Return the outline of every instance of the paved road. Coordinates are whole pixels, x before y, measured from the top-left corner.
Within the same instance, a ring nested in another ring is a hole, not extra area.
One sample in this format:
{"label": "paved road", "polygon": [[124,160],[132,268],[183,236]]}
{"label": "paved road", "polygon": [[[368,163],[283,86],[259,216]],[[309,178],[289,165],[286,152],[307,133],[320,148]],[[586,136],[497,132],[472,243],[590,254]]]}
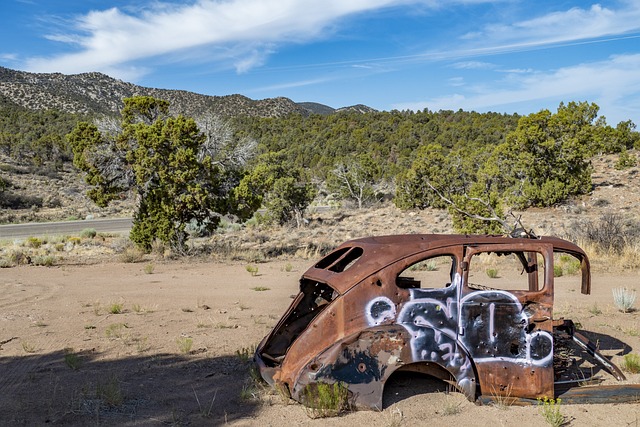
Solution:
{"label": "paved road", "polygon": [[[74,235],[79,235],[82,230],[88,228],[94,229],[98,232],[128,234],[132,226],[132,218],[107,218],[99,219],[74,221],[31,223],[0,225],[0,240],[13,239],[24,239],[33,236]],[[316,206],[308,209],[311,211],[320,212],[332,209],[327,206]]]}
{"label": "paved road", "polygon": [[130,230],[132,225],[132,218],[108,218],[106,219],[99,219],[76,221],[55,222],[0,225],[0,240],[9,239],[19,239],[34,236],[71,235],[79,235],[82,230],[88,228],[94,229],[98,232],[127,234]]}

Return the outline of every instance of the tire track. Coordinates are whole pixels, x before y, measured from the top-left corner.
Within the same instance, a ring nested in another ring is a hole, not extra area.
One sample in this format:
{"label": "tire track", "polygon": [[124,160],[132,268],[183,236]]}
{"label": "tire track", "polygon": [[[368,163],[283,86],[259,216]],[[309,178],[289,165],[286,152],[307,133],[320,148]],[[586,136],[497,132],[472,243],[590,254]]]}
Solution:
{"label": "tire track", "polygon": [[22,306],[31,304],[35,302],[44,301],[52,298],[60,289],[62,285],[54,284],[47,284],[15,283],[0,283],[0,295],[2,295],[0,302],[0,309],[13,308],[21,308]]}

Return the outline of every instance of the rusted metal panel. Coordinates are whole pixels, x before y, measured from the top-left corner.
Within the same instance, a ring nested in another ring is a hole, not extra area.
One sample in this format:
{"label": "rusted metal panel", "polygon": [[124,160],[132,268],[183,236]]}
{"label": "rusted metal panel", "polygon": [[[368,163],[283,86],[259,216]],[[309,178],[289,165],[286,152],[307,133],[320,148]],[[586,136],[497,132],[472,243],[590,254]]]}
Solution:
{"label": "rusted metal panel", "polygon": [[[583,250],[571,243],[554,237],[512,238],[497,236],[442,235],[401,235],[363,238],[346,242],[306,271],[300,280],[300,292],[275,328],[258,346],[255,359],[262,375],[269,383],[284,386],[295,400],[302,400],[305,388],[321,382],[346,384],[355,406],[381,409],[384,384],[394,372],[403,370],[428,373],[448,381],[473,401],[488,395],[527,399],[554,396],[554,327],[563,326],[570,335],[575,332],[570,323],[553,320],[553,252],[569,253],[581,262],[583,275],[581,292],[590,292],[589,260]],[[510,291],[470,286],[469,271],[474,255],[493,252],[516,255],[529,281],[524,290]],[[452,260],[449,283],[436,286],[403,276],[405,269],[419,262],[444,254]],[[538,256],[544,258],[545,276],[538,278]],[[615,374],[617,368],[606,367]]]}
{"label": "rusted metal panel", "polygon": [[572,335],[573,340],[584,349],[591,355],[610,373],[619,381],[623,381],[627,379],[622,372],[617,366],[612,363],[597,350],[597,345],[591,342],[588,338],[583,335],[579,333],[574,331]]}
{"label": "rusted metal panel", "polygon": [[629,384],[625,385],[608,385],[592,387],[580,387],[572,388],[563,393],[556,396],[562,399],[562,403],[571,404],[602,403],[640,403],[640,384]]}
{"label": "rusted metal panel", "polygon": [[513,361],[492,361],[484,362],[479,370],[479,382],[483,393],[492,396],[496,396],[507,397],[516,396],[524,398],[534,398],[545,396],[553,396],[554,392],[554,385],[553,370],[541,367],[531,364],[524,369],[514,369]]}

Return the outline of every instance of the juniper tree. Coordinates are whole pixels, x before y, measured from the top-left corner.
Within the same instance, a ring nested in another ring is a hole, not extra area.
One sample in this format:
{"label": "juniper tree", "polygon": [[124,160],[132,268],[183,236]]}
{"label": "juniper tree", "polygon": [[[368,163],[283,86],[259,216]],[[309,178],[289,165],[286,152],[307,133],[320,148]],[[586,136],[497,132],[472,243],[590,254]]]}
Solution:
{"label": "juniper tree", "polygon": [[119,123],[109,121],[101,123],[102,131],[94,124],[82,122],[67,136],[74,153],[74,165],[86,173],[86,180],[92,187],[87,195],[100,206],[105,206],[111,201],[133,191],[138,201],[130,237],[141,248],[149,250],[153,241],[157,239],[180,251],[184,249],[188,237],[187,224],[194,224],[197,228],[211,231],[217,226],[220,216],[233,210],[232,191],[239,180],[239,172],[233,167],[228,167],[214,156],[221,150],[219,146],[213,147],[211,135],[201,131],[193,119],[181,116],[169,117],[169,102],[149,97],[124,98],[124,106]]}
{"label": "juniper tree", "polygon": [[504,213],[507,207],[522,208],[533,206],[550,206],[563,201],[572,196],[584,194],[591,190],[591,165],[588,156],[601,145],[601,137],[609,129],[604,119],[596,120],[598,108],[595,104],[570,102],[566,105],[561,103],[556,113],[544,110],[520,118],[516,129],[508,134],[503,142],[488,149],[471,146],[447,150],[438,144],[430,144],[420,148],[411,167],[399,177],[396,200],[397,205],[404,208],[447,207],[453,216],[454,228],[461,232],[481,232],[494,233],[503,228],[508,232],[512,231]]}
{"label": "juniper tree", "polygon": [[306,180],[302,170],[293,166],[286,161],[282,153],[266,153],[259,157],[257,164],[244,176],[233,192],[239,213],[247,217],[247,212],[254,212],[262,206],[266,209],[266,218],[268,222],[282,225],[293,222],[298,226],[302,225],[305,211],[315,196],[316,190],[314,186]]}

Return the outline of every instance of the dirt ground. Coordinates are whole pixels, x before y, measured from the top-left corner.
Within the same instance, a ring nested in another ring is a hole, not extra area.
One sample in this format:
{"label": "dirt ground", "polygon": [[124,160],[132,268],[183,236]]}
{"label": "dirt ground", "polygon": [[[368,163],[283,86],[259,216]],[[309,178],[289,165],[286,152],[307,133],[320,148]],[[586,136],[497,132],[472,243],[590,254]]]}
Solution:
{"label": "dirt ground", "polygon": [[[401,426],[424,425],[427,419],[431,425],[534,426],[546,425],[538,407],[477,406],[455,392],[447,393],[444,384],[433,380],[398,376],[386,387],[382,412],[360,411],[329,419],[310,419],[302,406],[265,390],[256,389],[249,373],[251,355],[256,344],[270,331],[296,294],[299,276],[313,261],[292,259],[258,264],[258,271],[250,275],[244,262],[224,263],[218,261],[133,263],[106,262],[90,265],[68,265],[53,267],[24,266],[0,270],[0,425],[234,425],[364,425]],[[623,314],[614,309],[611,288],[622,286],[638,290],[637,273],[595,273],[591,296],[581,295],[573,277],[557,278],[556,315],[572,319],[599,341],[602,351],[620,365],[623,354],[640,352],[639,312]],[[572,426],[637,426],[640,419],[640,404],[561,405],[561,410]],[[640,383],[639,374],[627,374],[629,383]],[[612,377],[600,370],[605,383],[616,383]]]}

